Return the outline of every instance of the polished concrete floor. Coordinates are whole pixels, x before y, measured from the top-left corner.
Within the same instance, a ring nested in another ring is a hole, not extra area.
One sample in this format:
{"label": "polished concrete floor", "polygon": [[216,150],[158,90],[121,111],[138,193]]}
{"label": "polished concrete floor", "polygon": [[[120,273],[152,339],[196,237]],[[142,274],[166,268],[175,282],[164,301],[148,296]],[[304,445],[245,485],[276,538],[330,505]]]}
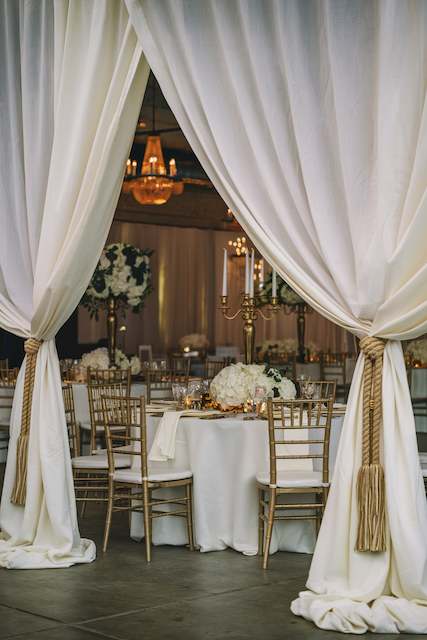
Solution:
{"label": "polished concrete floor", "polygon": [[[0,639],[13,638],[27,640],[94,640],[98,639],[133,640],[274,640],[295,639],[326,640],[342,638],[340,634],[317,630],[310,623],[291,615],[289,603],[304,586],[311,557],[300,554],[278,553],[271,557],[269,571],[262,571],[258,557],[245,557],[231,550],[205,554],[193,553],[182,547],[155,547],[151,566],[146,565],[143,545],[131,541],[128,536],[127,517],[120,515],[114,520],[109,551],[105,556],[101,551],[95,563],[61,570],[17,571],[0,570]],[[99,547],[103,526],[103,514],[99,508],[92,507],[80,526],[82,535],[94,539]]]}

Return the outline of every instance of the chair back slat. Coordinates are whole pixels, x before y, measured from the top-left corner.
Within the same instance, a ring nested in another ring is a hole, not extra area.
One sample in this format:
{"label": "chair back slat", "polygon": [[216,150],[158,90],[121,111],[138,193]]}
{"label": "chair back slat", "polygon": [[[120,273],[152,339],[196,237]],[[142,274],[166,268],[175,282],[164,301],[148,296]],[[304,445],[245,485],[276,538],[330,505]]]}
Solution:
{"label": "chair back slat", "polygon": [[108,396],[129,397],[131,385],[131,373],[130,368],[125,370],[96,370],[89,367],[87,371],[87,385],[91,430],[90,444],[92,453],[96,453],[96,439],[99,434],[103,435],[104,427],[104,420],[102,400],[103,395]]}
{"label": "chair back slat", "polygon": [[17,379],[19,372],[19,368],[8,368],[0,367],[0,387],[5,388],[15,388]]}
{"label": "chair back slat", "polygon": [[80,435],[76,419],[72,384],[62,384],[62,390],[66,422],[70,448],[71,457],[76,457],[81,454],[80,439]]}
{"label": "chair back slat", "polygon": [[144,370],[146,387],[146,398],[147,404],[151,403],[156,397],[165,400],[173,400],[172,385],[174,383],[180,383],[188,386],[189,376],[188,372],[182,373],[176,370],[168,369],[147,368]]}
{"label": "chair back slat", "polygon": [[174,375],[188,378],[190,373],[191,363],[191,358],[183,356],[171,356],[170,361],[170,368]]}
{"label": "chair back slat", "polygon": [[[276,485],[278,468],[277,462],[281,460],[286,461],[321,461],[322,482],[329,482],[329,453],[330,431],[334,398],[330,396],[311,400],[300,399],[296,400],[277,400],[269,399],[267,405],[269,441],[270,473],[270,485]],[[295,438],[295,431],[301,432],[301,438]],[[309,435],[315,429],[314,438]],[[292,432],[292,437],[286,437]],[[291,467],[285,465],[285,469]]]}

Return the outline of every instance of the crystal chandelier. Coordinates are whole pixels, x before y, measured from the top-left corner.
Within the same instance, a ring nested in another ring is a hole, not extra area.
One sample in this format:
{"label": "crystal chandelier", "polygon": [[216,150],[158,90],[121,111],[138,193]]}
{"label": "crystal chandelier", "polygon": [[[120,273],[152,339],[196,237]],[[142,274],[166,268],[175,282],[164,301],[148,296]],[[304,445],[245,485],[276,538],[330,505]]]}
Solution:
{"label": "crystal chandelier", "polygon": [[159,132],[155,129],[155,80],[153,84],[152,130],[148,136],[142,164],[138,173],[138,164],[136,160],[127,159],[125,175],[122,189],[123,193],[131,193],[137,202],[143,205],[160,205],[165,203],[174,195],[182,195],[184,188],[184,183],[177,176],[176,160],[172,158],[169,162],[169,172],[167,172],[164,160]]}

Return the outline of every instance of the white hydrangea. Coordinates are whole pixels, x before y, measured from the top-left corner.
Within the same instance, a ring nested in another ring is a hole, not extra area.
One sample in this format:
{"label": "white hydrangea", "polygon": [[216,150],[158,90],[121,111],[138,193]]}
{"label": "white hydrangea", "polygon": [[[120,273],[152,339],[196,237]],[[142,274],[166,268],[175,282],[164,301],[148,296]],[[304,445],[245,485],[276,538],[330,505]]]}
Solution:
{"label": "white hydrangea", "polygon": [[108,350],[105,348],[98,348],[94,350],[83,355],[81,361],[81,366],[86,368],[89,367],[96,369],[109,369],[109,361]]}
{"label": "white hydrangea", "polygon": [[210,388],[213,399],[224,408],[235,407],[240,406],[250,399],[254,399],[256,387],[263,387],[268,395],[278,395],[283,399],[291,399],[296,397],[296,389],[292,381],[281,375],[279,371],[275,370],[269,370],[274,375],[267,375],[263,365],[247,365],[239,363],[228,366],[221,370],[213,380]]}

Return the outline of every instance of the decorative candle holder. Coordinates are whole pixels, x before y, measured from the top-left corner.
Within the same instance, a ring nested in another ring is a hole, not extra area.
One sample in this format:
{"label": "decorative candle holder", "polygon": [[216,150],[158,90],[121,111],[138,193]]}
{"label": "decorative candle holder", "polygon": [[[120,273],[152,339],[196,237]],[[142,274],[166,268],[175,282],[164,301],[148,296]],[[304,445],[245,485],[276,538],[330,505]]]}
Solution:
{"label": "decorative candle holder", "polygon": [[270,315],[267,315],[261,308],[257,308],[255,302],[255,297],[251,297],[246,293],[241,296],[240,308],[234,313],[229,314],[231,307],[228,302],[228,296],[224,295],[220,296],[220,309],[224,317],[228,320],[235,320],[240,314],[244,322],[243,329],[245,364],[251,364],[254,362],[255,345],[255,323],[259,315],[266,321],[272,320],[274,316],[278,312],[279,308],[277,297],[271,299],[271,304],[268,308]]}

